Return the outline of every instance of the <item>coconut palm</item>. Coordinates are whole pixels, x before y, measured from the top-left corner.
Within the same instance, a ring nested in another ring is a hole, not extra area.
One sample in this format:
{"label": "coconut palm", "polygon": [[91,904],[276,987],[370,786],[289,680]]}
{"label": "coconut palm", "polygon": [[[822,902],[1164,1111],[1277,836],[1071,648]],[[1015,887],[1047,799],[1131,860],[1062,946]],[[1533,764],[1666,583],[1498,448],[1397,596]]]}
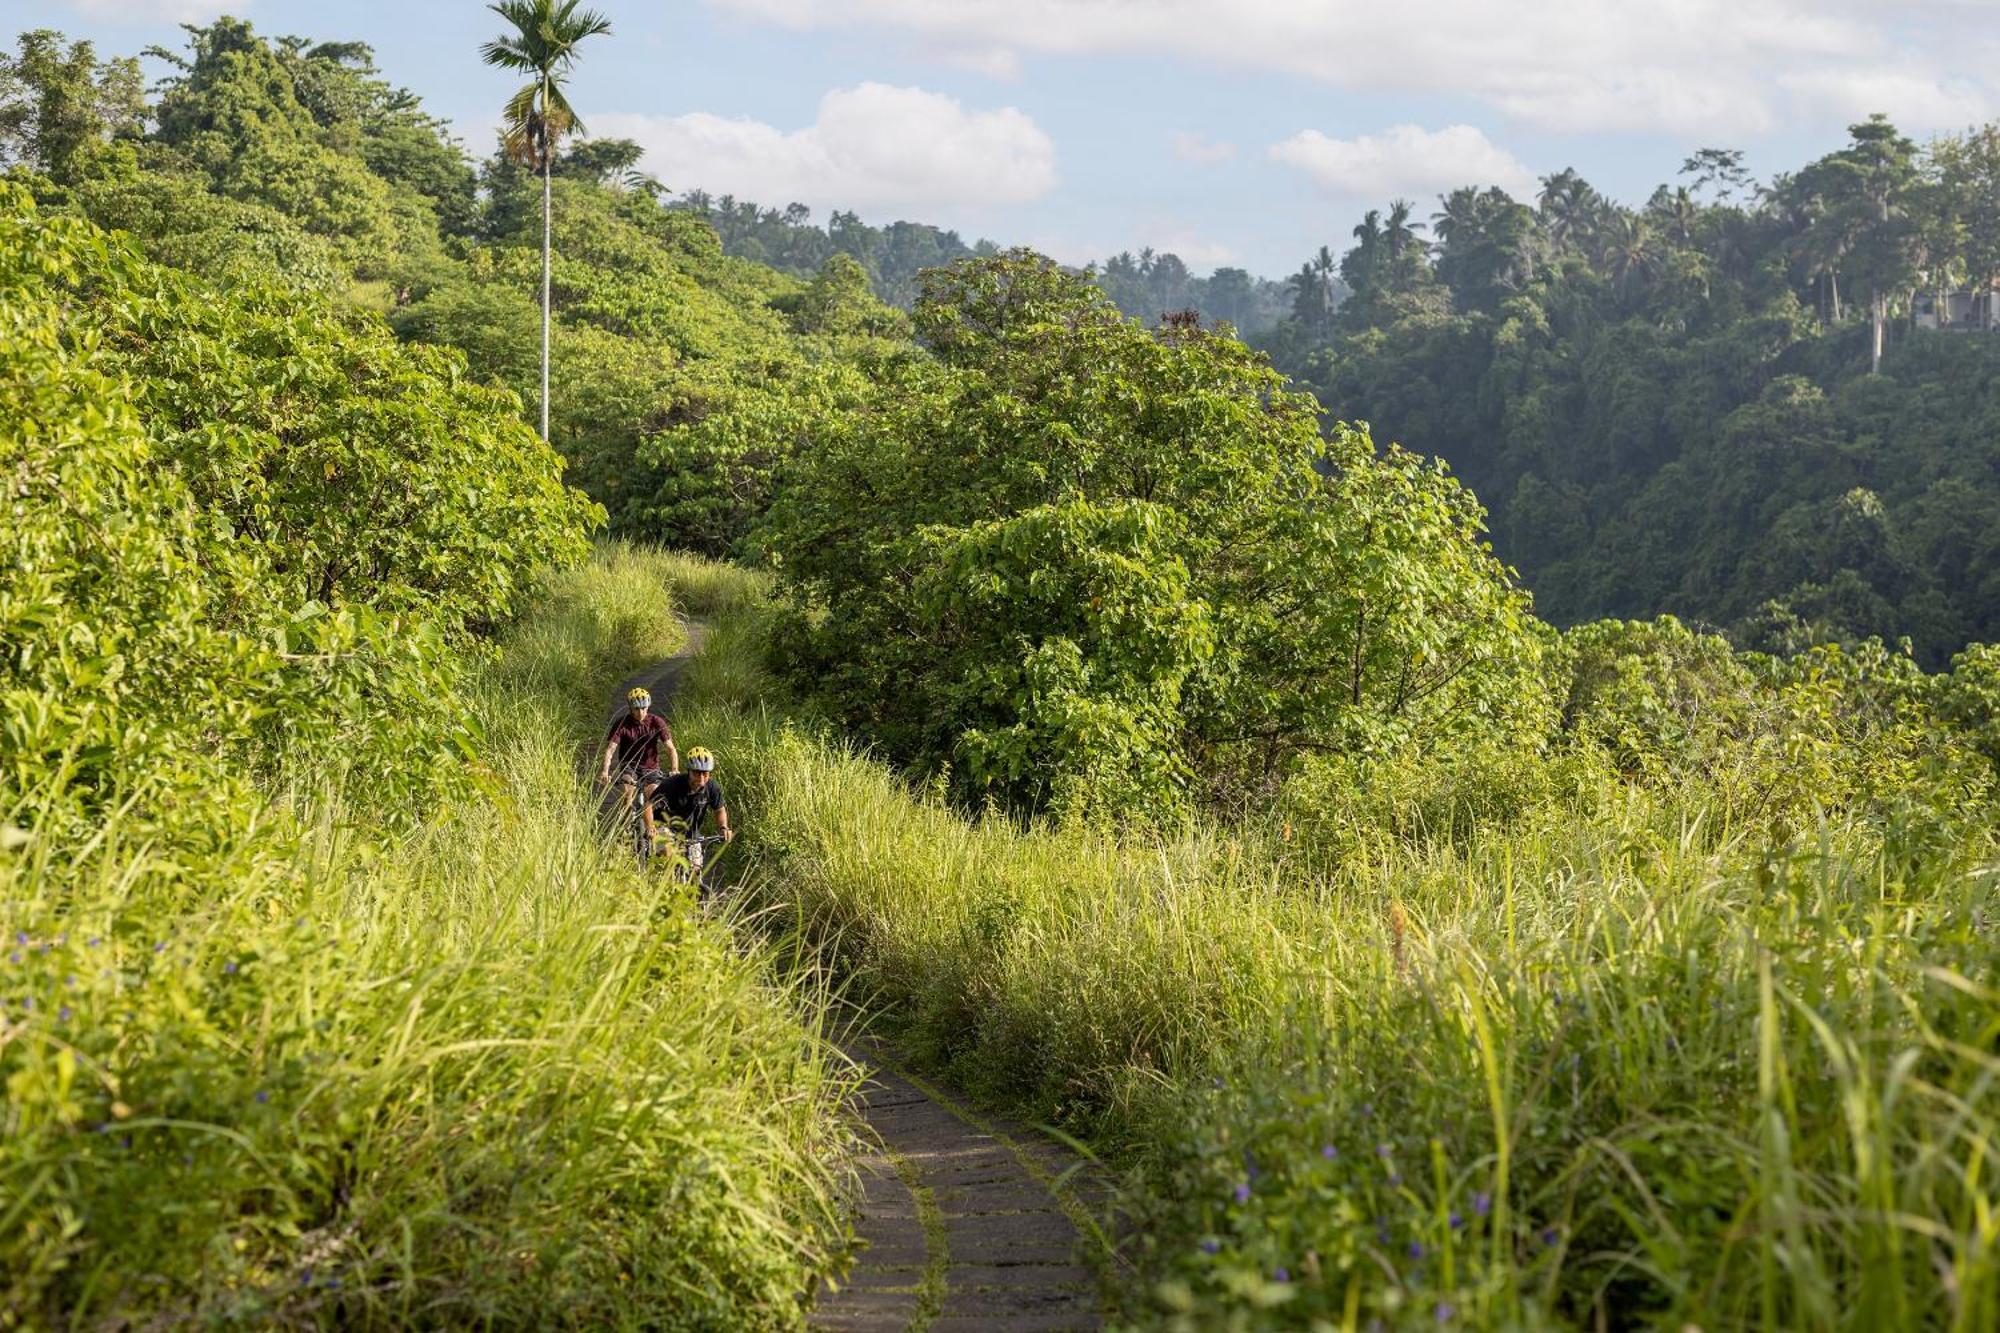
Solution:
{"label": "coconut palm", "polygon": [[583,38],[611,31],[609,20],[592,10],[579,10],[580,0],[502,0],[487,7],[513,25],[514,31],[481,47],[485,63],[533,76],[506,104],[503,147],[515,159],[542,173],[543,192],[542,337],[540,412],[542,438],[549,437],[550,287],[552,236],[551,172],[556,144],[565,136],[582,131],[582,124],[564,94],[563,81]]}

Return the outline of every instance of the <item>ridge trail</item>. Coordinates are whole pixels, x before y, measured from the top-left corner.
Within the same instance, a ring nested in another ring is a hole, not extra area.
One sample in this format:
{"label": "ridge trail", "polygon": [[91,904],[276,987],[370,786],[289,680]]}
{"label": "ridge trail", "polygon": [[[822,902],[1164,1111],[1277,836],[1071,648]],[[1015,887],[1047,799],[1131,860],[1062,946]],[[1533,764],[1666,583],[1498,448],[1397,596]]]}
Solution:
{"label": "ridge trail", "polygon": [[[899,1066],[883,1046],[865,1038],[849,1041],[843,1050],[866,1074],[852,1107],[872,1143],[855,1164],[861,1187],[855,1225],[861,1248],[843,1281],[819,1293],[807,1323],[829,1333],[1035,1333],[1095,1329],[1100,1323],[1097,1277],[1086,1257],[1105,1248],[1095,1220],[1106,1194],[1079,1158],[1034,1130],[979,1114]],[[679,652],[632,675],[616,687],[607,717],[615,721],[632,686],[645,686],[671,723],[670,701],[689,662],[701,649],[709,629],[702,621],[686,620],[687,640]]]}

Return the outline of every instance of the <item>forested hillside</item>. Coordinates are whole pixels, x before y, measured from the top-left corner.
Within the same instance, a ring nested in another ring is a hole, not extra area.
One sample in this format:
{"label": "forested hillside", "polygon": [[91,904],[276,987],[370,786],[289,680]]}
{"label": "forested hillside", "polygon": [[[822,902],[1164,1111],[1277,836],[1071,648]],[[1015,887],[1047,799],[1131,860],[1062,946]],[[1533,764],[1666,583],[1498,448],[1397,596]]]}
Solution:
{"label": "forested hillside", "polygon": [[[1236,337],[1271,295],[1231,269],[1199,281],[1157,254],[1087,272],[939,234],[660,197],[625,143],[577,137],[543,41],[599,38],[597,16],[527,0],[488,62],[537,72],[504,108],[501,147],[475,162],[354,43],[267,38],[231,18],[193,29],[150,94],[133,63],[30,32],[0,70],[0,789],[1,1324],[795,1328],[846,1254],[851,1075],[825,1034],[837,999],[932,1073],[1083,1139],[1118,1178],[1123,1257],[1106,1298],[1127,1325],[1164,1328],[1985,1329],[2000,1323],[1996,949],[2000,691],[1996,334],[1912,329],[1917,302],[2000,274],[2000,131],[1915,146],[1873,120],[1843,150],[1752,193],[1729,153],[1697,154],[1687,187],[1625,210],[1563,174],[1532,205],[1473,188],[1448,195],[1428,243],[1402,204],[1306,264],[1264,352]],[[580,770],[614,683],[683,642],[679,610],[714,621],[672,712],[677,732],[719,752],[742,837],[718,902],[635,865]]]}
{"label": "forested hillside", "polygon": [[[1522,571],[1541,612],[1559,623],[1669,611],[1728,630],[1738,645],[1785,651],[1830,638],[1910,636],[1924,662],[1937,666],[1963,643],[2000,635],[2000,335],[1977,314],[1939,333],[1915,327],[1953,291],[1989,292],[2000,277],[2000,129],[1990,126],[1918,146],[1879,119],[1854,126],[1848,146],[1761,185],[1746,178],[1738,154],[1707,149],[1690,159],[1682,179],[1634,209],[1605,198],[1572,171],[1549,176],[1531,201],[1471,186],[1451,193],[1428,218],[1408,201],[1366,216],[1340,260],[1325,250],[1294,279],[1294,319],[1267,339],[1280,367],[1311,388],[1335,417],[1370,421],[1381,435],[1446,459],[1490,507],[1498,552]],[[1335,311],[1322,293],[1336,271],[1353,295]]]}

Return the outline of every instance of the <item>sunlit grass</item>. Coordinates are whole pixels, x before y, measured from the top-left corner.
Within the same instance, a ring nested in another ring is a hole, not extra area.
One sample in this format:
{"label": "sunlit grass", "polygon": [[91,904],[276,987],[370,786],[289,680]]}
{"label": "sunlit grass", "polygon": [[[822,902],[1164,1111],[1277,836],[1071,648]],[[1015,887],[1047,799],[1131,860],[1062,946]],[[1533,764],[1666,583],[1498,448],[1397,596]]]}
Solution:
{"label": "sunlit grass", "polygon": [[225,1321],[409,1325],[792,1327],[802,1320],[801,1296],[840,1251],[846,1231],[836,1189],[848,1145],[836,1110],[851,1073],[818,1038],[820,997],[802,986],[779,990],[757,950],[744,951],[660,878],[642,879],[606,840],[576,762],[579,740],[594,740],[610,683],[681,642],[655,559],[614,548],[588,568],[557,579],[483,672],[474,705],[487,728],[481,796],[440,812],[410,835],[384,839],[371,825],[364,791],[332,797],[305,783],[206,864],[173,866],[116,839],[91,858],[33,844],[0,859],[7,950],[0,957],[0,1064],[9,1089],[0,1167],[0,1323],[112,1325]]}
{"label": "sunlit grass", "polygon": [[1560,817],[1440,840],[1356,828],[1357,849],[1308,877],[1263,830],[1210,830],[1159,843],[973,821],[922,798],[881,765],[782,717],[759,673],[756,618],[738,611],[718,625],[677,723],[718,749],[756,862],[749,880],[767,916],[809,943],[932,1069],[1088,1136],[1128,1168],[1141,1279],[1129,1294],[1132,1317],[1193,1328],[1274,1323],[1416,1327],[1985,1328],[2000,1325],[2000,1194],[1989,1158],[2000,1142],[2000,997],[1995,976],[1993,842],[1972,811],[1956,849],[1908,856],[1871,826],[1833,819],[1790,841],[1690,795],[1595,790]]}

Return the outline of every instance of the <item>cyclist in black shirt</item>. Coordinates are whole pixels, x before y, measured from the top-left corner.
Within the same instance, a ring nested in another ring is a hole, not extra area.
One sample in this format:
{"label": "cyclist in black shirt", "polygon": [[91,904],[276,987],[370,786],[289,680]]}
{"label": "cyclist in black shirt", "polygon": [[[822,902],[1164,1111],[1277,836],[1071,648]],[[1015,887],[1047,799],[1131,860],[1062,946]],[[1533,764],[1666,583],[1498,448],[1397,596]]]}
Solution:
{"label": "cyclist in black shirt", "polygon": [[653,800],[673,821],[685,827],[686,849],[690,871],[698,876],[703,862],[703,847],[694,840],[700,838],[705,819],[711,813],[715,816],[718,831],[726,843],[734,838],[722,789],[714,777],[716,762],[712,752],[703,747],[693,747],[686,754],[687,771],[669,774],[654,788]]}

